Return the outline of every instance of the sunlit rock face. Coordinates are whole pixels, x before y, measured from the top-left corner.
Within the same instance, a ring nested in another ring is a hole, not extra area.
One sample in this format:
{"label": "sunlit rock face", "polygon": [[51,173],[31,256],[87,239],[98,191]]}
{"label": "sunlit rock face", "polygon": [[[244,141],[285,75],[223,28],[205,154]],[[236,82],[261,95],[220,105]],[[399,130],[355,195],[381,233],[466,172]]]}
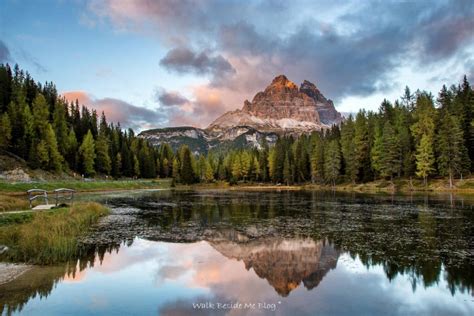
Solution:
{"label": "sunlit rock face", "polygon": [[263,91],[257,93],[251,102],[246,100],[242,109],[228,112],[223,115],[210,124],[207,130],[211,132],[221,132],[229,128],[237,126],[249,126],[261,131],[283,132],[307,132],[324,128],[340,123],[342,119],[340,113],[337,112],[332,101],[325,98],[315,85],[306,80],[302,83],[300,88],[285,76],[281,75],[273,79],[272,83]]}
{"label": "sunlit rock face", "polygon": [[314,84],[305,80],[299,87],[285,76],[281,75],[275,78],[265,90],[257,93],[251,102],[245,99],[243,108],[225,113],[214,121],[205,129],[193,127],[179,127],[156,129],[141,132],[138,136],[146,139],[157,146],[167,141],[175,150],[185,143],[196,154],[205,153],[211,150],[223,150],[247,148],[260,148],[264,142],[270,145],[276,143],[277,135],[288,134],[300,134],[328,128],[334,124],[339,124],[342,120],[341,114],[337,112],[332,101],[325,98],[324,96]]}
{"label": "sunlit rock face", "polygon": [[212,247],[228,258],[243,261],[247,270],[253,269],[258,276],[267,280],[271,286],[275,289],[278,294],[285,297],[302,283],[309,290],[317,286],[321,281],[328,271],[336,267],[339,252],[325,241],[315,241],[309,238],[303,239],[267,238],[255,240],[248,240],[248,238],[240,234],[227,235],[227,236],[222,235],[209,241]]}

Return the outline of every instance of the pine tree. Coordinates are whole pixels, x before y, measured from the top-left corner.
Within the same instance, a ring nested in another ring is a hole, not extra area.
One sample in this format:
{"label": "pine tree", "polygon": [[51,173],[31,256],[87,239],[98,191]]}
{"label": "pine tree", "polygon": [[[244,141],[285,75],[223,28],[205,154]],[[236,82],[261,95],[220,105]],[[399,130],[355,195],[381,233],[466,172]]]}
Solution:
{"label": "pine tree", "polygon": [[209,160],[205,160],[205,176],[204,178],[206,182],[212,182],[214,179],[214,172],[211,163],[210,164]]}
{"label": "pine tree", "polygon": [[339,140],[335,139],[330,141],[325,151],[324,164],[324,173],[327,181],[329,181],[334,186],[339,175],[341,166],[341,159],[340,146],[338,141]]}
{"label": "pine tree", "polygon": [[48,123],[46,127],[45,136],[45,142],[49,156],[47,169],[50,170],[61,171],[63,166],[64,158],[60,153],[58,149],[56,137],[52,126]]}
{"label": "pine tree", "polygon": [[361,110],[357,113],[354,125],[354,144],[355,166],[357,169],[357,179],[364,181],[368,181],[371,176],[370,144],[368,119],[364,110]]}
{"label": "pine tree", "polygon": [[66,110],[67,112],[66,104],[62,100],[58,100],[54,105],[53,120],[53,124],[54,130],[58,143],[58,148],[61,155],[66,155],[67,147],[67,141],[68,131],[66,119]]}
{"label": "pine tree", "polygon": [[399,159],[400,157],[400,148],[397,137],[393,128],[390,122],[391,121],[387,121],[384,126],[382,138],[382,146],[380,166],[380,172],[382,177],[388,177],[392,180],[393,175],[396,174],[399,169],[400,163]]}
{"label": "pine tree", "polygon": [[262,172],[260,164],[259,159],[254,156],[253,159],[254,174],[256,182],[257,181],[262,180]]}
{"label": "pine tree", "polygon": [[0,116],[0,149],[6,149],[9,147],[11,139],[11,126],[9,117],[7,113],[2,113],[4,114]]}
{"label": "pine tree", "polygon": [[115,163],[116,167],[116,175],[114,176],[120,177],[122,174],[122,158],[121,153],[117,153],[116,156]]}
{"label": "pine tree", "polygon": [[251,159],[250,155],[247,151],[243,151],[240,155],[241,175],[243,179],[243,180],[247,180],[250,171]]}
{"label": "pine tree", "polygon": [[269,150],[268,160],[268,164],[269,176],[270,177],[272,181],[276,182],[277,181],[276,177],[277,177],[276,173],[277,171],[276,170],[277,166],[276,149],[277,148],[273,147]]}
{"label": "pine tree", "polygon": [[415,156],[416,158],[416,175],[423,178],[425,186],[427,183],[427,178],[434,170],[433,166],[435,161],[433,150],[433,143],[432,139],[429,135],[425,134],[422,137]]}
{"label": "pine tree", "polygon": [[46,100],[42,94],[37,94],[33,101],[32,107],[33,109],[33,117],[34,125],[38,138],[43,139],[45,134],[48,122],[49,116],[49,110],[47,105]]}
{"label": "pine tree", "polygon": [[285,156],[283,171],[283,177],[286,184],[287,185],[293,184],[292,183],[292,176],[289,157],[288,152],[287,152]]}
{"label": "pine tree", "polygon": [[322,181],[324,178],[324,146],[323,141],[320,133],[313,133],[311,143],[312,141],[312,149],[310,162],[311,164],[311,179],[314,184],[317,181]]}
{"label": "pine tree", "polygon": [[242,169],[241,158],[239,153],[235,153],[232,157],[231,155],[231,172],[234,179],[235,180],[237,181],[241,179],[242,177]]}
{"label": "pine tree", "polygon": [[445,113],[442,117],[441,126],[438,132],[437,138],[438,166],[441,175],[445,176],[449,176],[449,184],[451,189],[453,186],[453,179],[455,174],[459,174],[462,168],[463,156],[463,152],[467,152],[464,146],[463,132],[461,128],[460,124],[455,116],[448,113]]}
{"label": "pine tree", "polygon": [[68,164],[71,169],[76,170],[77,170],[78,167],[77,162],[77,158],[78,142],[73,128],[71,128],[68,134],[66,144],[66,153],[65,157]]}
{"label": "pine tree", "polygon": [[181,181],[185,184],[190,184],[194,183],[195,179],[194,170],[193,170],[191,154],[190,150],[188,146],[184,145],[181,149],[182,153],[181,172]]}
{"label": "pine tree", "polygon": [[25,103],[23,107],[23,115],[24,133],[22,143],[23,143],[22,156],[26,159],[24,160],[29,160],[29,150],[31,147],[34,137],[34,121],[32,113],[29,105]]}
{"label": "pine tree", "polygon": [[172,165],[172,177],[176,182],[180,182],[180,165],[179,161],[177,157],[176,156],[173,160]]}
{"label": "pine tree", "polygon": [[345,164],[345,172],[346,176],[350,179],[352,183],[356,182],[358,171],[358,165],[356,157],[356,151],[354,138],[355,136],[354,122],[351,115],[341,126],[341,146],[344,164]]}
{"label": "pine tree", "polygon": [[95,145],[96,154],[95,165],[95,169],[99,172],[107,175],[110,174],[111,170],[112,163],[109,154],[109,146],[108,141],[105,135],[106,134],[101,133],[100,134],[97,139]]}
{"label": "pine tree", "polygon": [[95,175],[95,171],[94,167],[96,155],[95,150],[95,143],[90,129],[86,134],[80,147],[79,148],[79,152],[80,160],[84,174],[88,176],[92,176]]}
{"label": "pine tree", "polygon": [[383,132],[379,122],[375,128],[374,142],[371,151],[371,165],[373,169],[379,173],[380,173],[383,167],[382,165],[383,153]]}
{"label": "pine tree", "polygon": [[41,140],[35,147],[35,163],[34,167],[39,167],[43,169],[48,169],[49,163],[49,157],[47,145],[45,140]]}
{"label": "pine tree", "polygon": [[198,171],[198,176],[200,181],[204,181],[205,180],[206,172],[206,159],[203,154],[199,156]]}
{"label": "pine tree", "polygon": [[[166,157],[162,159],[161,172],[162,176],[166,178],[170,176],[170,172],[169,163],[168,159]],[[172,168],[174,168],[173,165]],[[160,161],[161,163],[161,160]]]}
{"label": "pine tree", "polygon": [[133,176],[137,178],[140,177],[140,164],[138,159],[136,155],[134,153],[133,158]]}

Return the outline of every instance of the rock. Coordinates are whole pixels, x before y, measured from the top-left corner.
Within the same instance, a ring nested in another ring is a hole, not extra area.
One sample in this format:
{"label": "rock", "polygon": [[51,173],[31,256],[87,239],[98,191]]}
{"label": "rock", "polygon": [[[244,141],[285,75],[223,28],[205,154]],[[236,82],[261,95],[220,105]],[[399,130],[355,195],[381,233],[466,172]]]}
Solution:
{"label": "rock", "polygon": [[0,178],[8,181],[17,182],[30,182],[31,180],[30,176],[21,168],[15,168],[15,169],[2,172],[0,175]]}
{"label": "rock", "polygon": [[315,101],[317,110],[322,123],[330,125],[335,124],[339,124],[342,120],[341,112],[340,114],[335,108],[332,100],[327,100],[324,96],[314,84],[306,80],[304,80],[300,87],[300,91],[310,97]]}
{"label": "rock", "polygon": [[2,254],[8,251],[9,249],[8,247],[4,245],[0,245],[0,254]]}
{"label": "rock", "polygon": [[325,98],[313,83],[305,80],[299,89],[296,84],[289,80],[283,74],[274,78],[271,84],[263,91],[257,93],[251,102],[246,100],[242,109],[228,112],[224,114],[209,125],[207,130],[211,132],[222,132],[230,128],[234,128],[237,126],[246,126],[254,128],[259,131],[282,133],[290,131],[308,132],[330,127],[333,124],[339,124],[342,120],[341,114],[337,112],[332,101]]}
{"label": "rock", "polygon": [[31,268],[31,266],[26,265],[22,264],[0,263],[0,284],[3,284],[9,282],[13,280]]}

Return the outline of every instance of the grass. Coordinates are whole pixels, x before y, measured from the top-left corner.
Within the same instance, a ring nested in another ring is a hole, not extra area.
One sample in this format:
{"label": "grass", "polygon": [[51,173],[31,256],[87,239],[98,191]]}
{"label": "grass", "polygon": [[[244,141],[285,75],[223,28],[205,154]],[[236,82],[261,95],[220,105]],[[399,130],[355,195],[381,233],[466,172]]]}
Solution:
{"label": "grass", "polygon": [[31,182],[14,182],[0,181],[0,193],[25,193],[27,190],[35,188],[51,191],[58,188],[69,188],[81,192],[108,190],[120,190],[143,189],[170,188],[171,183],[171,179],[155,179],[153,180],[93,180],[89,181],[75,180],[58,180]]}
{"label": "grass", "polygon": [[0,222],[0,244],[7,245],[10,249],[2,255],[2,259],[18,262],[24,262],[34,264],[52,264],[60,262],[64,262],[76,258],[79,252],[78,242],[78,238],[89,230],[90,226],[98,221],[100,217],[105,215],[109,212],[107,208],[97,203],[80,203],[68,208],[62,208],[44,212],[1,215],[0,216],[4,217]]}
{"label": "grass", "polygon": [[22,197],[23,198],[13,196],[3,195],[0,194],[0,214],[2,211],[17,210],[27,209],[29,208],[29,204],[26,198]]}
{"label": "grass", "polygon": [[288,185],[277,185],[270,183],[239,183],[232,186],[225,182],[221,182],[208,184],[198,184],[189,186],[177,185],[177,189],[184,189],[188,188],[199,189],[217,189],[222,188],[234,190],[265,190],[269,189],[288,190],[328,190],[358,192],[366,192],[370,193],[383,192],[391,193],[396,192],[449,192],[466,193],[470,194],[474,193],[474,177],[462,179],[456,179],[454,188],[450,190],[448,180],[440,178],[436,179],[429,179],[427,187],[424,185],[422,180],[414,178],[410,181],[410,179],[394,179],[393,183],[388,180],[380,180],[364,183],[339,183],[334,187],[324,184],[301,184],[286,186]]}

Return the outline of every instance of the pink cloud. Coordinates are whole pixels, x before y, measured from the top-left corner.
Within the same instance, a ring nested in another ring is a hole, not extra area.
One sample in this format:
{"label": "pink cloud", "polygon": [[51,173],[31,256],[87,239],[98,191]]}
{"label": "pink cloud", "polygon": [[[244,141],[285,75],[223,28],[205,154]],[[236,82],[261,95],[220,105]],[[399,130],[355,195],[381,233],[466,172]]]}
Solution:
{"label": "pink cloud", "polygon": [[166,117],[163,113],[159,113],[157,110],[153,110],[133,105],[123,100],[112,98],[104,98],[98,99],[83,91],[69,91],[61,93],[68,101],[73,102],[77,99],[80,104],[97,111],[99,115],[104,112],[109,122],[119,123],[120,121],[122,127],[128,128],[129,127],[138,130],[142,130],[147,129],[161,125],[166,121]]}

